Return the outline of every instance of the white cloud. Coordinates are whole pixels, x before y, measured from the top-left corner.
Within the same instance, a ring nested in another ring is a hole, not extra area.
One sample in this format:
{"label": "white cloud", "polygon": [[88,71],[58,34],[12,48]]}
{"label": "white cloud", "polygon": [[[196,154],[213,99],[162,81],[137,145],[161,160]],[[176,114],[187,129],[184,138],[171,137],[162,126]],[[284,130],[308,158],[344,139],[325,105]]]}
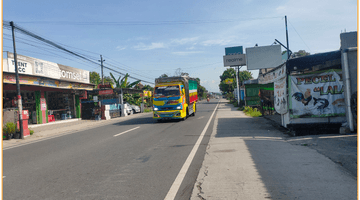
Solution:
{"label": "white cloud", "polygon": [[220,46],[226,45],[231,43],[231,40],[225,39],[215,39],[211,40],[207,40],[202,42],[202,45],[207,46],[221,45]]}
{"label": "white cloud", "polygon": [[116,49],[120,51],[121,50],[125,50],[126,48],[126,46],[117,46]]}
{"label": "white cloud", "polygon": [[216,81],[214,80],[212,80],[212,84],[216,83]]}
{"label": "white cloud", "polygon": [[171,43],[182,45],[186,44],[191,43],[198,40],[198,37],[191,37],[193,38],[187,38],[177,39],[173,39],[172,38]]}
{"label": "white cloud", "polygon": [[139,44],[133,47],[134,49],[139,50],[150,50],[162,48],[166,48],[165,44],[163,43],[152,43],[149,45],[147,45],[143,43],[139,43]]}
{"label": "white cloud", "polygon": [[183,52],[172,52],[172,54],[184,56],[182,55],[188,55],[192,54],[203,53],[202,51],[187,51]]}

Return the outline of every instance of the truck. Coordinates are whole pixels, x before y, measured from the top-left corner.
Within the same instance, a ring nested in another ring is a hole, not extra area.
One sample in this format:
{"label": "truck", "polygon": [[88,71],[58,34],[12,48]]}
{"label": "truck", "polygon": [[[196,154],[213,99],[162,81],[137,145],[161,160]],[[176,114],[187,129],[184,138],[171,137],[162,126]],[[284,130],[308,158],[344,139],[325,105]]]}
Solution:
{"label": "truck", "polygon": [[153,118],[159,121],[163,120],[180,119],[184,120],[190,116],[195,116],[196,110],[196,105],[198,100],[197,83],[196,79],[185,76],[178,77],[164,77],[155,79],[155,86],[153,96]]}

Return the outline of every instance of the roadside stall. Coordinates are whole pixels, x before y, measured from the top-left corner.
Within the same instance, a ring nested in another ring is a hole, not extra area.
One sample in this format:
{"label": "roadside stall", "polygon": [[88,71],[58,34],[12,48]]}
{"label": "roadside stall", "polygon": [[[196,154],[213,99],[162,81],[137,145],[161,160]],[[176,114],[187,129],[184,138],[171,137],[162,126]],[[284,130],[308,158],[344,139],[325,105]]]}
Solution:
{"label": "roadside stall", "polygon": [[316,125],[321,124],[334,125],[338,127],[346,121],[345,114],[344,93],[341,66],[341,58],[340,51],[335,51],[331,52],[322,53],[291,59],[285,63],[262,75],[258,79],[260,84],[274,83],[274,106],[277,113],[281,114],[282,126],[293,129],[305,127],[310,124]]}
{"label": "roadside stall", "polygon": [[[23,110],[28,110],[29,118],[29,124],[41,124],[61,120],[63,120],[81,117],[81,111],[80,98],[86,96],[86,91],[94,89],[92,84],[90,84],[89,75],[89,71],[74,68],[22,55],[18,55],[19,71],[19,78],[22,100]],[[15,68],[14,63],[14,54],[7,52],[7,58],[3,60],[4,65],[3,70],[3,98],[4,102],[3,106],[4,110],[12,110],[17,109]]]}

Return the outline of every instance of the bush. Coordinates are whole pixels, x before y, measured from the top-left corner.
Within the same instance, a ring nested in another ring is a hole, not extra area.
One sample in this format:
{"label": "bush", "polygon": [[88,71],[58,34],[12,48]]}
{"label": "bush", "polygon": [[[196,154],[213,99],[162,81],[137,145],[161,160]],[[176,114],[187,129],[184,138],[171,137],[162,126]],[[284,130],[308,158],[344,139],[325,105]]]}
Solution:
{"label": "bush", "polygon": [[3,128],[3,139],[7,138],[8,139],[9,139],[16,133],[17,129],[16,124],[11,122],[8,122],[8,124],[7,122]]}
{"label": "bush", "polygon": [[34,131],[32,130],[28,130],[30,131],[30,135],[33,135]]}
{"label": "bush", "polygon": [[262,116],[261,112],[256,108],[251,108],[253,107],[245,106],[243,112],[247,115],[253,117],[257,117]]}

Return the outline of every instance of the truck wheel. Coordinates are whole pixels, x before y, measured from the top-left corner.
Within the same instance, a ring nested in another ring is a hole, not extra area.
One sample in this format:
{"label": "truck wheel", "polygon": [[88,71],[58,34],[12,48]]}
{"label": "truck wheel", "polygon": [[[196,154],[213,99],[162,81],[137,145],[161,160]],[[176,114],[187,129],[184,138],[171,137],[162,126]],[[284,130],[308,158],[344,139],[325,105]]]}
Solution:
{"label": "truck wheel", "polygon": [[192,116],[195,116],[196,110],[196,105],[195,103],[195,108],[192,114]]}

